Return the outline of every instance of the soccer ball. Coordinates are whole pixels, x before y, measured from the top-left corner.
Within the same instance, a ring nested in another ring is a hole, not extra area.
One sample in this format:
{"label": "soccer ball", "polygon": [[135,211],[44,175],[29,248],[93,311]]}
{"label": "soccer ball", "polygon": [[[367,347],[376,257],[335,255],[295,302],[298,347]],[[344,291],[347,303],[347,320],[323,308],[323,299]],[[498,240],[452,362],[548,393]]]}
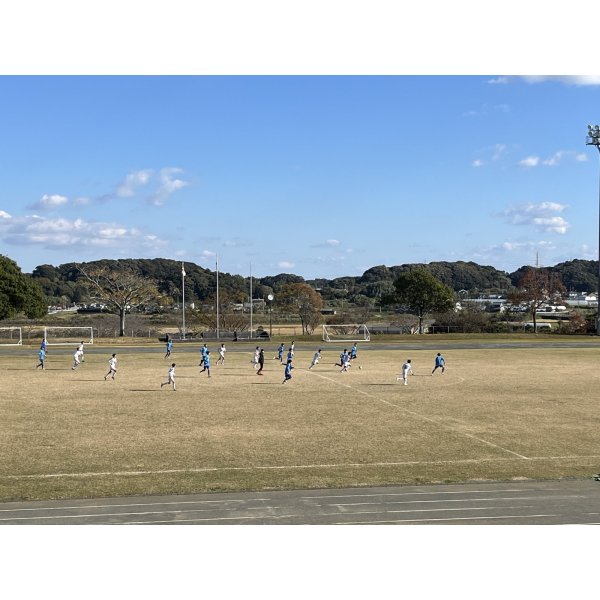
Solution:
{"label": "soccer ball", "polygon": [[357,368],[362,369],[362,366],[358,365],[360,366]]}

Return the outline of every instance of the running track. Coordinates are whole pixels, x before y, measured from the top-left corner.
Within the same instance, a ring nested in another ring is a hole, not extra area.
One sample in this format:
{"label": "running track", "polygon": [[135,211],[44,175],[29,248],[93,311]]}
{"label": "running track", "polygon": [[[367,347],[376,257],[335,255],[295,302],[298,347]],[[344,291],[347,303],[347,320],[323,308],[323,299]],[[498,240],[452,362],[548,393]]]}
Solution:
{"label": "running track", "polygon": [[600,482],[589,480],[530,481],[418,486],[230,493],[208,493],[189,495],[27,502],[0,503],[0,524],[70,524],[210,524],[257,525],[278,524],[282,525],[307,524],[319,525],[398,524],[487,524],[600,524]]}

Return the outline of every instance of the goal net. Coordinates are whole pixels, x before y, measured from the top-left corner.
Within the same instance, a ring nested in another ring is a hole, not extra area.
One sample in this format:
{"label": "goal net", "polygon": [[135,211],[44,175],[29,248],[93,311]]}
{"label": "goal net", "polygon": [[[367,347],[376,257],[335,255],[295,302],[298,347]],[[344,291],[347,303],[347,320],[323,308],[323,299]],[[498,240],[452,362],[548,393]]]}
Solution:
{"label": "goal net", "polygon": [[22,345],[22,331],[21,327],[0,327],[0,346]]}
{"label": "goal net", "polygon": [[64,345],[77,344],[83,341],[84,343],[91,344],[93,343],[93,327],[64,327],[52,326],[44,328],[44,337],[48,345]]}
{"label": "goal net", "polygon": [[323,324],[323,341],[328,342],[355,341],[367,342],[370,341],[370,332],[365,324],[334,324],[327,325]]}

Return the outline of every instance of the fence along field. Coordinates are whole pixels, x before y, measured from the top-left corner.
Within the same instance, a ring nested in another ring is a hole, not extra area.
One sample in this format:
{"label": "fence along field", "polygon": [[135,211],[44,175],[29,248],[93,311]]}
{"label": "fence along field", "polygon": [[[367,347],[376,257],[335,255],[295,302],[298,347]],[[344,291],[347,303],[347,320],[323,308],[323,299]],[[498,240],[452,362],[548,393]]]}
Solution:
{"label": "fence along field", "polygon": [[[32,499],[245,489],[326,487],[523,478],[588,477],[599,471],[600,457],[598,434],[600,423],[595,392],[600,381],[597,349],[550,348],[485,350],[442,350],[447,361],[446,374],[431,376],[435,350],[359,350],[358,364],[343,374],[334,365],[340,351],[324,347],[320,364],[308,371],[314,348],[302,346],[296,353],[293,380],[282,386],[283,367],[274,359],[276,343],[267,346],[264,376],[258,378],[250,362],[254,343],[230,348],[224,366],[216,366],[216,345],[212,344],[211,378],[199,373],[197,349],[175,347],[172,358],[165,360],[162,345],[136,350],[93,346],[86,351],[86,362],[73,372],[70,348],[50,347],[46,371],[35,370],[36,349],[1,349],[0,358],[4,392],[0,400],[0,500]],[[412,358],[415,373],[406,387],[395,382],[405,358]],[[171,361],[176,363],[177,392],[160,387]],[[111,352],[118,352],[118,373],[115,381],[103,381]]]}

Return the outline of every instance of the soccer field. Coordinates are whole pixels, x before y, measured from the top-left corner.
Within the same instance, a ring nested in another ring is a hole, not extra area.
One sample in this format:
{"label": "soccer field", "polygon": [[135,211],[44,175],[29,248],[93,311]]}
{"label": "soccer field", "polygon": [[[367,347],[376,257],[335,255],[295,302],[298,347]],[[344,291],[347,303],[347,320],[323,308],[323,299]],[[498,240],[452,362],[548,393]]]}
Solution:
{"label": "soccer field", "polygon": [[[0,500],[30,499],[278,488],[303,488],[530,478],[588,477],[600,471],[600,415],[597,406],[599,348],[514,348],[406,350],[359,346],[359,357],[347,374],[332,365],[340,357],[338,347],[324,346],[320,364],[308,371],[315,345],[306,343],[296,353],[292,380],[283,386],[283,366],[274,359],[276,343],[267,345],[264,377],[257,376],[250,361],[254,344],[231,345],[225,366],[216,366],[217,344],[212,343],[212,378],[198,372],[199,348],[176,346],[171,359],[165,359],[163,346],[140,348],[87,347],[85,362],[72,371],[72,349],[50,347],[46,371],[36,370],[36,348],[3,349],[0,360],[4,383],[0,406]],[[414,373],[406,387],[395,380],[406,358],[412,358]],[[442,350],[448,364],[445,374],[430,375],[436,351]],[[177,391],[161,386],[171,362],[176,362]],[[115,381],[104,381],[111,352],[117,352],[118,374]]]}

